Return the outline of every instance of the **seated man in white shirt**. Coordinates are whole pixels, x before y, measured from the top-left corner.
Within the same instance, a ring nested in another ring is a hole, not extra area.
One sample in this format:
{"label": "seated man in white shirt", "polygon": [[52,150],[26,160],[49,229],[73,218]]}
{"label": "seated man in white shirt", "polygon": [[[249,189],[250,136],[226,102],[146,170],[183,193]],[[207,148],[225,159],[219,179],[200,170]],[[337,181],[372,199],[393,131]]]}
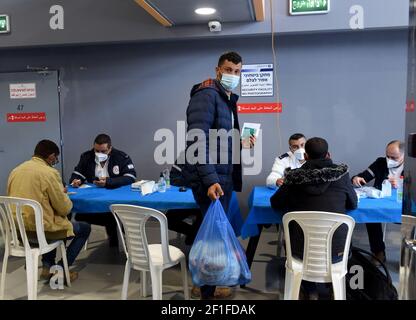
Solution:
{"label": "seated man in white shirt", "polygon": [[306,140],[305,136],[301,133],[296,133],[291,135],[288,142],[289,144],[289,151],[280,156],[276,158],[271,171],[266,180],[266,183],[269,188],[274,189],[282,185],[284,181],[285,171],[287,168],[292,169],[296,169],[301,167],[305,162],[304,155],[305,151],[304,147],[305,147]]}

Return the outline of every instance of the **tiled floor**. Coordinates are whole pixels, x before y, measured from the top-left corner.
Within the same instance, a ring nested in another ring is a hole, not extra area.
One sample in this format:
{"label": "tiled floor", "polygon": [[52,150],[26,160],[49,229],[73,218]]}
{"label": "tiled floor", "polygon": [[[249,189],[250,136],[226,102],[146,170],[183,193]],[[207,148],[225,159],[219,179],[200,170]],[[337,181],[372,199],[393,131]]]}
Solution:
{"label": "tiled floor", "polygon": [[[119,299],[121,294],[121,286],[123,277],[125,258],[124,254],[119,252],[117,248],[108,248],[104,228],[94,226],[87,249],[80,254],[74,268],[79,271],[79,279],[73,283],[71,288],[66,287],[62,290],[52,290],[48,285],[39,280],[38,299],[46,300],[67,299],[97,300]],[[248,299],[252,300],[273,299],[281,299],[284,285],[284,258],[276,258],[276,251],[277,235],[276,230],[272,227],[263,231],[252,267],[252,282],[243,289],[239,287],[235,288],[235,294],[233,299]],[[26,280],[24,265],[24,259],[10,258],[6,281],[6,299],[27,299]],[[388,267],[396,287],[398,286],[398,276],[400,249],[400,225],[388,224],[386,236]],[[168,300],[183,299],[179,267],[166,270],[163,274],[163,298]],[[368,249],[368,242],[366,230],[364,225],[357,225],[354,233],[353,244],[364,249]],[[138,272],[133,271],[131,275],[128,299],[140,299],[138,282],[139,276]],[[183,244],[183,238],[178,238],[176,233],[170,231],[171,244],[179,247],[187,254],[191,248]],[[150,234],[151,242],[157,240],[157,231],[151,228]],[[0,243],[0,255],[3,260],[3,243]],[[242,243],[244,249],[247,244],[246,239]],[[145,299],[151,299],[150,295]]]}

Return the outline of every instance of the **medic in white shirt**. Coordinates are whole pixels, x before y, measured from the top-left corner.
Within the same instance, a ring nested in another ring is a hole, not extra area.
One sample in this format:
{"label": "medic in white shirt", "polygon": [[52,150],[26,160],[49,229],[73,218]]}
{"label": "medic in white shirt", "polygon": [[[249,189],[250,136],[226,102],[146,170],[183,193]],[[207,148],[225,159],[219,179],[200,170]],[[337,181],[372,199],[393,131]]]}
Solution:
{"label": "medic in white shirt", "polygon": [[304,157],[306,140],[305,136],[301,133],[296,133],[291,135],[288,142],[289,144],[289,151],[286,153],[276,158],[271,171],[266,180],[266,183],[269,188],[275,189],[283,184],[286,169],[296,169],[301,167],[305,161]]}

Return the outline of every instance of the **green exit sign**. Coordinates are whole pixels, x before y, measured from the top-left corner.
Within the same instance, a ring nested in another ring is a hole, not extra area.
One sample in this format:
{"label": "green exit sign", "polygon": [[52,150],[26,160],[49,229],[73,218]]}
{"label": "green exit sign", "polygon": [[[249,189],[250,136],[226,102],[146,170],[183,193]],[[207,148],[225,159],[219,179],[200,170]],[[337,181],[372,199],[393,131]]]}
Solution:
{"label": "green exit sign", "polygon": [[289,0],[290,2],[290,14],[293,15],[318,14],[324,14],[329,12],[330,10],[330,0]]}
{"label": "green exit sign", "polygon": [[3,33],[8,33],[10,32],[10,28],[9,17],[8,15],[0,14],[0,34]]}

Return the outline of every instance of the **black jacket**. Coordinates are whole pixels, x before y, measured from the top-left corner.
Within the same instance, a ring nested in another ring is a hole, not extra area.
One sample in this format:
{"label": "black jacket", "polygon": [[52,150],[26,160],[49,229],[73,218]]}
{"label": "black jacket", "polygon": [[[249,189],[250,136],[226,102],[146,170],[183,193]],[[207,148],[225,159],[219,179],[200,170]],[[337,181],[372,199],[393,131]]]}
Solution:
{"label": "black jacket", "polygon": [[[107,179],[105,187],[109,189],[112,189],[133,183],[136,179],[136,172],[131,159],[127,154],[119,150],[112,148],[111,152],[108,159],[108,172],[110,177]],[[96,162],[95,161],[95,153],[93,149],[83,153],[80,158],[78,165],[75,168],[70,179],[70,183],[75,179],[80,179],[82,183],[87,182],[91,183],[98,178],[95,175]]]}
{"label": "black jacket", "polygon": [[[191,97],[187,111],[187,117],[188,131],[195,129],[202,130],[206,136],[206,141],[204,141],[206,148],[205,163],[187,163],[184,169],[190,180],[190,184],[195,191],[202,196],[206,196],[206,189],[213,184],[218,183],[223,184],[232,182],[234,191],[241,191],[242,185],[242,171],[241,164],[233,164],[232,160],[233,148],[239,153],[241,149],[241,143],[238,139],[238,145],[233,145],[231,136],[228,137],[228,149],[223,151],[218,141],[216,150],[209,155],[209,130],[214,129],[219,130],[223,129],[229,132],[233,129],[240,130],[239,126],[236,101],[238,100],[238,96],[232,93],[229,99],[224,89],[218,81],[213,79],[209,79],[200,84],[193,86],[191,93]],[[222,152],[226,152],[228,156],[228,162],[224,164],[220,164]],[[188,141],[187,147],[188,149],[195,141]],[[210,163],[210,157],[218,162],[216,164]],[[232,121],[232,114],[234,118],[234,125]]]}
{"label": "black jacket", "polygon": [[[357,206],[357,197],[350,180],[347,166],[343,164],[336,165],[329,159],[321,160],[308,160],[301,168],[288,171],[284,183],[270,199],[272,208],[282,214],[293,211],[324,211],[338,213],[346,213],[347,210],[355,209]],[[303,247],[304,243],[303,232],[298,224],[294,224],[290,226],[292,250],[292,254],[301,258],[303,257]],[[347,226],[340,226],[335,233],[333,238],[332,251],[333,257],[340,257],[344,246],[346,234]]]}
{"label": "black jacket", "polygon": [[379,157],[365,170],[362,172],[356,175],[357,176],[364,178],[367,183],[368,183],[374,179],[374,188],[376,188],[380,190],[382,189],[382,184],[385,179],[388,179],[389,171],[389,170],[387,166],[387,159],[384,157]]}

